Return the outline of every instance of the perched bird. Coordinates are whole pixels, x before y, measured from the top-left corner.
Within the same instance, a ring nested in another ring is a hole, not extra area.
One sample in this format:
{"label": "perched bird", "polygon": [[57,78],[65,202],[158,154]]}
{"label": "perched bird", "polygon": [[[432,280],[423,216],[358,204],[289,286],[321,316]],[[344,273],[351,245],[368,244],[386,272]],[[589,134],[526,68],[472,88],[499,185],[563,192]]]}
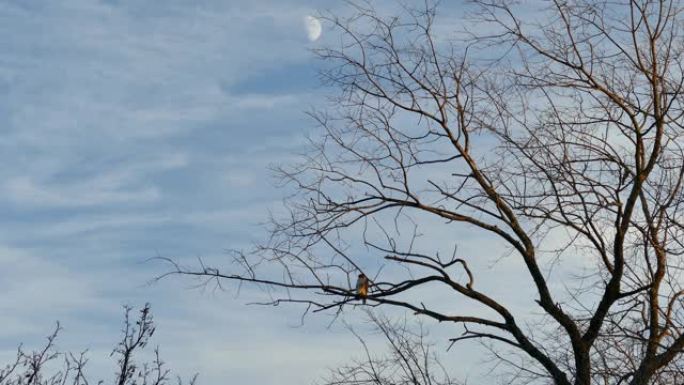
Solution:
{"label": "perched bird", "polygon": [[357,285],[356,286],[357,296],[362,299],[363,304],[365,304],[369,289],[369,281],[367,277],[362,273],[358,275]]}

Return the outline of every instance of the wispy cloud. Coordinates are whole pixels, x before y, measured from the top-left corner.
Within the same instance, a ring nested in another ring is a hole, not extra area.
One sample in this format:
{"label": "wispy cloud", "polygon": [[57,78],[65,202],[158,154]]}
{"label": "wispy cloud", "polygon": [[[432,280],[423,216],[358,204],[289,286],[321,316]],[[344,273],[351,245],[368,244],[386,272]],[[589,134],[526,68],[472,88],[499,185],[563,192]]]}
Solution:
{"label": "wispy cloud", "polygon": [[[309,0],[269,1],[175,0],[164,1],[104,0],[30,1],[8,0],[0,3],[0,58],[0,163],[0,192],[6,198],[0,202],[0,324],[0,358],[20,342],[42,339],[57,318],[65,324],[64,346],[106,353],[118,335],[121,304],[151,301],[159,324],[157,340],[170,365],[180,367],[186,375],[200,371],[204,384],[221,383],[299,384],[312,381],[328,366],[341,362],[356,345],[348,335],[326,329],[328,319],[311,317],[306,328],[294,329],[302,309],[269,309],[242,306],[258,295],[246,289],[237,301],[232,294],[191,291],[186,280],[170,280],[150,287],[145,283],[164,268],[144,260],[157,254],[191,260],[198,256],[216,260],[225,257],[224,249],[246,247],[262,234],[257,226],[283,193],[272,188],[268,165],[290,162],[308,130],[316,130],[302,112],[322,101],[316,78],[317,64],[308,49],[329,39],[324,30],[321,41],[309,43],[301,18],[323,7],[334,9],[340,3]],[[93,363],[104,374],[107,366]]]}
{"label": "wispy cloud", "polygon": [[[267,164],[287,160],[307,127],[301,111],[316,101],[315,72],[301,18],[320,4],[312,1],[279,2],[171,1],[161,2],[71,0],[60,2],[5,1],[0,3],[0,33],[11,38],[0,40],[0,161],[7,166],[0,169],[0,190],[5,198],[0,204],[0,253],[1,317],[0,351],[10,354],[17,343],[40,340],[58,318],[64,325],[63,346],[105,352],[117,337],[121,304],[151,301],[159,321],[159,342],[169,361],[190,373],[201,371],[208,384],[242,376],[260,383],[283,383],[254,367],[259,356],[279,366],[292,383],[301,383],[306,368],[292,359],[285,362],[276,352],[287,353],[296,342],[293,333],[280,331],[281,323],[262,318],[259,334],[283,337],[267,358],[259,351],[268,345],[267,339],[249,340],[242,329],[255,324],[239,300],[188,291],[186,282],[170,281],[150,287],[145,283],[164,267],[143,261],[156,255],[187,257],[222,258],[224,248],[246,246],[280,194],[271,188]],[[326,353],[312,340],[306,357],[326,362]],[[96,371],[108,368],[95,360]]]}

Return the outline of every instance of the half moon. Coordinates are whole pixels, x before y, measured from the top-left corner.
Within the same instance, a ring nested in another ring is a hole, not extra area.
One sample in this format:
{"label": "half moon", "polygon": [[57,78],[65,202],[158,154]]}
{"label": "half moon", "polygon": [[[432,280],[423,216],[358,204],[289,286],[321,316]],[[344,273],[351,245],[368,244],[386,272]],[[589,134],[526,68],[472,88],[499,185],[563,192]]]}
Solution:
{"label": "half moon", "polygon": [[312,42],[317,40],[321,36],[322,30],[322,26],[319,20],[312,16],[306,16],[304,21],[307,33],[308,40]]}

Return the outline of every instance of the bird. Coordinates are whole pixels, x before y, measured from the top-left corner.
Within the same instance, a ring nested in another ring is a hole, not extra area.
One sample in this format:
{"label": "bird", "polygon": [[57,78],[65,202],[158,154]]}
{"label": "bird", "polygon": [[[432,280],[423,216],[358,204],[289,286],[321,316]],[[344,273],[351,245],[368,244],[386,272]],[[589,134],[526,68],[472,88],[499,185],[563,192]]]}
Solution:
{"label": "bird", "polygon": [[367,277],[362,273],[358,275],[357,285],[356,286],[357,296],[361,298],[363,304],[366,304],[366,299],[368,295],[369,285],[369,281]]}

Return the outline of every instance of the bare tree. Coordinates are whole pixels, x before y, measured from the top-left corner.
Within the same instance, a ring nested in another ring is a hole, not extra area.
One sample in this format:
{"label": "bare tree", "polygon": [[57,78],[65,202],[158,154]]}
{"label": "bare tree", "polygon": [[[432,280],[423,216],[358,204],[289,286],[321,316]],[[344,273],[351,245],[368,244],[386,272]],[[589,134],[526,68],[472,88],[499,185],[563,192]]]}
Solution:
{"label": "bare tree", "polygon": [[[287,201],[289,216],[274,219],[270,239],[252,252],[235,252],[235,261],[242,269],[174,266],[172,271],[214,281],[233,280],[284,289],[273,293],[273,303],[304,303],[309,311],[339,310],[346,304],[359,304],[353,284],[359,272],[372,279],[367,306],[396,306],[441,322],[465,326],[465,334],[452,341],[480,340],[492,347],[495,357],[516,367],[518,382],[564,385],[615,384],[674,384],[683,382],[684,314],[682,183],[684,174],[683,123],[683,17],[679,0],[550,0],[518,4],[505,0],[476,0],[467,3],[471,13],[468,36],[435,33],[436,8],[405,9],[401,15],[384,17],[366,3],[351,4],[352,16],[327,18],[340,32],[340,45],[316,51],[326,64],[325,81],[340,91],[327,111],[311,113],[326,133],[314,140],[302,163],[280,170],[281,178],[296,191]],[[505,298],[497,298],[476,279],[489,271],[471,269],[478,255],[445,258],[436,251],[446,245],[433,243],[433,250],[414,243],[429,218],[439,218],[455,235],[443,243],[459,243],[457,230],[466,226],[506,246],[526,272],[525,285],[532,285],[536,293],[529,306],[542,313],[534,329],[526,327],[530,320],[515,313]],[[473,300],[484,311],[472,314],[425,305],[409,294],[428,286],[444,296]],[[563,269],[566,264],[583,264],[588,273],[578,278]],[[360,258],[354,244],[360,236],[368,251]],[[413,238],[400,231],[414,225]],[[550,277],[563,283],[553,286]]]}
{"label": "bare tree", "polygon": [[[29,352],[24,350],[20,345],[17,351],[16,359],[0,370],[0,385],[88,385],[92,382],[85,373],[85,369],[88,362],[87,351],[76,354],[69,352],[61,352],[56,349],[55,342],[61,328],[58,323],[56,329],[47,337],[47,341],[43,347],[37,350]],[[117,372],[113,384],[124,385],[165,385],[173,383],[180,385],[184,383],[180,377],[172,377],[170,371],[160,357],[158,346],[154,350],[154,357],[152,361],[139,364],[134,360],[134,355],[141,352],[148,343],[155,329],[150,307],[147,303],[140,311],[137,319],[131,319],[131,307],[125,306],[124,323],[121,339],[110,356],[117,358]],[[186,383],[192,385],[196,384],[197,374]],[[105,380],[99,380],[96,384],[104,384]]]}
{"label": "bare tree", "polygon": [[458,385],[459,383],[453,380],[435,353],[435,347],[427,341],[427,333],[421,324],[419,328],[411,327],[405,318],[402,322],[393,322],[386,317],[367,312],[370,321],[376,331],[383,337],[388,349],[384,355],[377,355],[372,352],[365,338],[350,326],[350,330],[359,341],[363,352],[362,357],[356,357],[351,363],[332,370],[328,378],[323,381],[320,385],[387,385],[391,384],[400,385],[408,384],[415,385]]}

